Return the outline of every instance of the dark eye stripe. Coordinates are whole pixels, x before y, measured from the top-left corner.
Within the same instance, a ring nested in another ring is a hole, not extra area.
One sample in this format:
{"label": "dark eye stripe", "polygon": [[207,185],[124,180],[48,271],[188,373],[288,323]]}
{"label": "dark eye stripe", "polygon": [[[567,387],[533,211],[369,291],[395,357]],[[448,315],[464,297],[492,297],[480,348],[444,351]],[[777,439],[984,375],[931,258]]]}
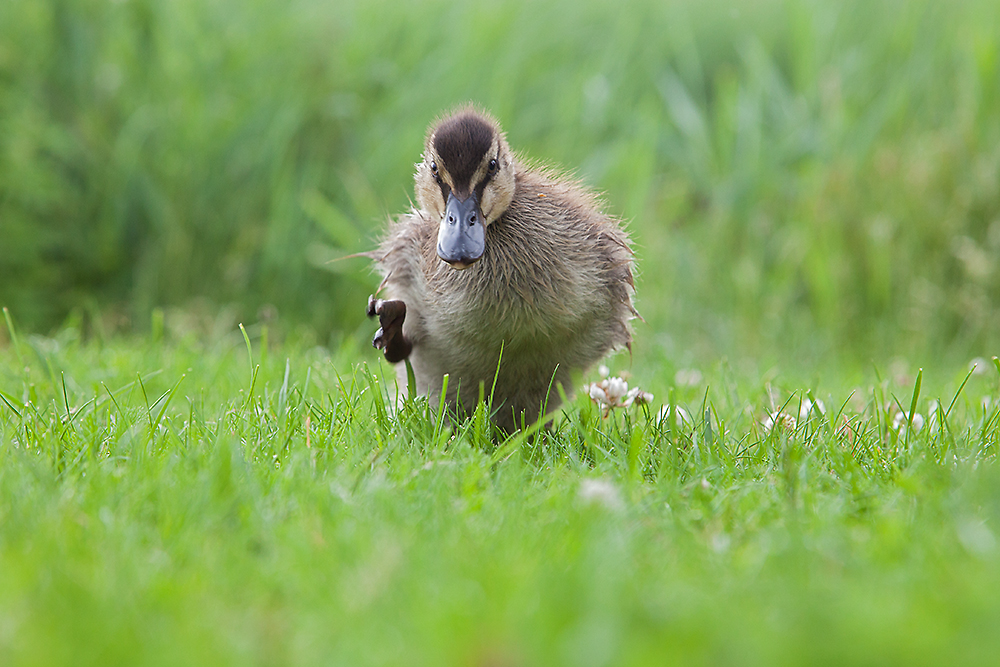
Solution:
{"label": "dark eye stripe", "polygon": [[475,187],[475,193],[478,199],[481,201],[483,192],[488,183],[492,180],[492,174],[487,174],[485,178]]}

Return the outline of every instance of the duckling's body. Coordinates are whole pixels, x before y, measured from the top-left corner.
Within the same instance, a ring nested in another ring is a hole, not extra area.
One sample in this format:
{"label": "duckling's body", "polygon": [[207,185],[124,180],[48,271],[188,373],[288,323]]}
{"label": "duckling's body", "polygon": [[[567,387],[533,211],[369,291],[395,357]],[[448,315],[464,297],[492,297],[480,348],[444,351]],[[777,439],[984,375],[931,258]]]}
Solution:
{"label": "duckling's body", "polygon": [[[508,431],[537,419],[544,404],[550,409],[559,403],[556,382],[569,387],[570,372],[587,368],[614,348],[631,344],[628,320],[635,314],[632,304],[632,254],[618,221],[602,212],[592,194],[546,170],[530,168],[512,156],[493,119],[465,109],[431,129],[423,163],[417,165],[417,194],[420,208],[400,217],[391,227],[377,254],[385,301],[371,303],[370,314],[379,314],[383,324],[375,341],[390,361],[411,360],[418,392],[439,399],[444,374],[450,375],[446,398],[451,405],[472,409],[483,391],[493,397],[493,422]],[[450,252],[447,221],[460,206],[467,206],[470,221],[457,221],[482,234],[482,242],[459,243],[483,248],[478,258]],[[494,139],[482,151],[462,133],[462,122],[491,131]],[[474,164],[467,181],[448,171],[456,156]],[[441,133],[452,128],[458,147],[450,151]]]}

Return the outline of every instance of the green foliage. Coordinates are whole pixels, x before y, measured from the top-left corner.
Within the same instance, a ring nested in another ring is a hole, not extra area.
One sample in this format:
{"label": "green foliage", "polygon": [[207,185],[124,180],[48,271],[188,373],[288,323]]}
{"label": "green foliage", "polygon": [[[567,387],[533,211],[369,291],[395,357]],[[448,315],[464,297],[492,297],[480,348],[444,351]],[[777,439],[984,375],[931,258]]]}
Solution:
{"label": "green foliage", "polygon": [[[986,0],[823,0],[555,2],[128,0],[3,0],[0,4],[0,306],[7,306],[0,331],[0,664],[342,664],[346,665],[991,664],[998,653],[1000,371],[1000,5]],[[575,168],[630,224],[640,268],[635,356],[607,363],[656,396],[652,404],[605,412],[579,391],[547,428],[498,438],[481,403],[466,422],[444,419],[444,405],[398,400],[394,374],[355,334],[375,282],[364,259],[330,260],[373,247],[387,215],[406,209],[425,125],[443,111],[471,99],[492,110],[527,156]],[[149,337],[120,339],[113,330],[148,328]]]}
{"label": "green foliage", "polygon": [[11,328],[11,344],[0,350],[0,661],[5,665],[58,664],[615,665],[710,664],[992,664],[997,653],[1000,500],[996,460],[1000,434],[1000,367],[984,363],[973,375],[932,373],[852,384],[832,374],[823,385],[794,385],[743,378],[723,364],[684,384],[657,377],[642,386],[685,410],[660,417],[661,400],[605,414],[582,394],[558,413],[552,427],[529,438],[495,439],[479,416],[447,424],[424,398],[396,405],[396,386],[386,365],[354,366],[360,351],[349,345],[334,352],[300,343],[269,350],[237,331],[215,343],[81,340],[79,330],[63,329],[57,337],[19,336]]}
{"label": "green foliage", "polygon": [[75,309],[96,317],[110,311],[144,329],[153,306],[186,305],[200,295],[235,307],[245,321],[266,304],[275,304],[289,320],[349,333],[357,326],[373,281],[363,260],[328,261],[372,246],[387,215],[406,208],[412,169],[427,122],[454,104],[473,99],[497,113],[515,145],[531,156],[575,168],[631,223],[640,264],[639,307],[654,331],[672,331],[665,349],[855,351],[990,353],[1000,327],[1000,81],[1000,10],[995,2],[761,0],[751,3],[510,1],[494,3],[265,1],[7,0],[0,8],[0,300],[32,329],[49,328]]}

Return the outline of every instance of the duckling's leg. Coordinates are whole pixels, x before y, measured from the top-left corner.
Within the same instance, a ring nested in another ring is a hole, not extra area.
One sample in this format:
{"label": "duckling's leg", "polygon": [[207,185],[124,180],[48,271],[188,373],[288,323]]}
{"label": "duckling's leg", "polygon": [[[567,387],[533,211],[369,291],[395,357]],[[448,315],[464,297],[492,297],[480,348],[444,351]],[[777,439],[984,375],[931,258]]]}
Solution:
{"label": "duckling's leg", "polygon": [[370,295],[368,303],[367,313],[369,317],[379,316],[380,327],[373,339],[372,343],[375,348],[382,350],[387,361],[391,363],[396,363],[407,358],[412,350],[412,344],[403,334],[402,327],[406,313],[406,304],[400,300],[382,300]]}

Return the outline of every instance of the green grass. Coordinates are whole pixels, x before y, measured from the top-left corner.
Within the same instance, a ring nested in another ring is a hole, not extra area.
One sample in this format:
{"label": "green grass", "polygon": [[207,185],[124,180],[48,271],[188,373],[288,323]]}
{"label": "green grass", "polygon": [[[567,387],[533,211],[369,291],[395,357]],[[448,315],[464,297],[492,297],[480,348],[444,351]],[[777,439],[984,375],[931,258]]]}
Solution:
{"label": "green grass", "polygon": [[761,0],[733,3],[662,0],[457,3],[450,0],[343,2],[323,0],[174,0],[5,0],[0,12],[0,298],[30,330],[52,332],[69,319],[88,331],[146,330],[156,307],[228,309],[246,323],[277,308],[285,319],[342,337],[356,332],[373,282],[364,260],[328,263],[333,258],[372,247],[388,215],[405,211],[424,132],[430,120],[454,105],[474,99],[498,115],[515,149],[571,169],[606,194],[611,210],[630,220],[640,266],[638,306],[669,356],[721,354],[803,359],[944,355],[954,364],[995,353],[1000,339],[1000,45],[1000,5],[991,0]]}
{"label": "green grass", "polygon": [[[1000,5],[992,0],[758,0],[736,4],[682,0],[504,2],[271,0],[1,0],[0,5],[0,304],[13,315],[0,330],[0,664],[519,665],[992,664],[1000,651],[1000,474],[996,464],[1000,414],[1000,178]],[[377,282],[365,260],[329,261],[373,246],[388,216],[405,210],[425,128],[440,112],[470,99],[492,110],[525,155],[576,170],[629,224],[638,264],[635,356],[615,356],[608,365],[656,396],[652,405],[604,415],[580,392],[536,438],[496,439],[483,416],[448,426],[421,400],[396,408],[394,375],[372,349],[363,305]],[[762,425],[774,411],[798,417],[801,404],[819,399],[826,412],[769,430]],[[661,405],[673,402],[694,416],[690,422],[657,419]],[[920,420],[893,426],[902,411],[917,411]]]}
{"label": "green grass", "polygon": [[[436,408],[418,400],[393,411],[395,388],[388,368],[351,342],[333,351],[295,340],[266,349],[255,339],[251,361],[239,330],[208,344],[197,338],[83,340],[70,328],[53,338],[31,336],[0,349],[0,661],[7,665],[58,664],[628,665],[665,664],[990,664],[998,652],[1000,477],[995,463],[1000,429],[1000,370],[988,362],[984,374],[921,374],[917,407],[926,418],[930,399],[953,405],[946,419],[908,434],[891,429],[894,413],[914,400],[914,376],[829,375],[822,385],[786,385],[781,369],[745,374],[725,362],[706,369],[693,387],[656,373],[641,385],[656,395],[653,405],[604,416],[582,394],[560,412],[551,431],[515,444],[494,439],[481,421],[436,426]],[[807,395],[825,402],[827,414],[766,432],[760,422],[776,407],[794,415]],[[655,419],[659,407],[669,395],[694,416],[693,425]],[[587,479],[605,483],[587,498]]]}

